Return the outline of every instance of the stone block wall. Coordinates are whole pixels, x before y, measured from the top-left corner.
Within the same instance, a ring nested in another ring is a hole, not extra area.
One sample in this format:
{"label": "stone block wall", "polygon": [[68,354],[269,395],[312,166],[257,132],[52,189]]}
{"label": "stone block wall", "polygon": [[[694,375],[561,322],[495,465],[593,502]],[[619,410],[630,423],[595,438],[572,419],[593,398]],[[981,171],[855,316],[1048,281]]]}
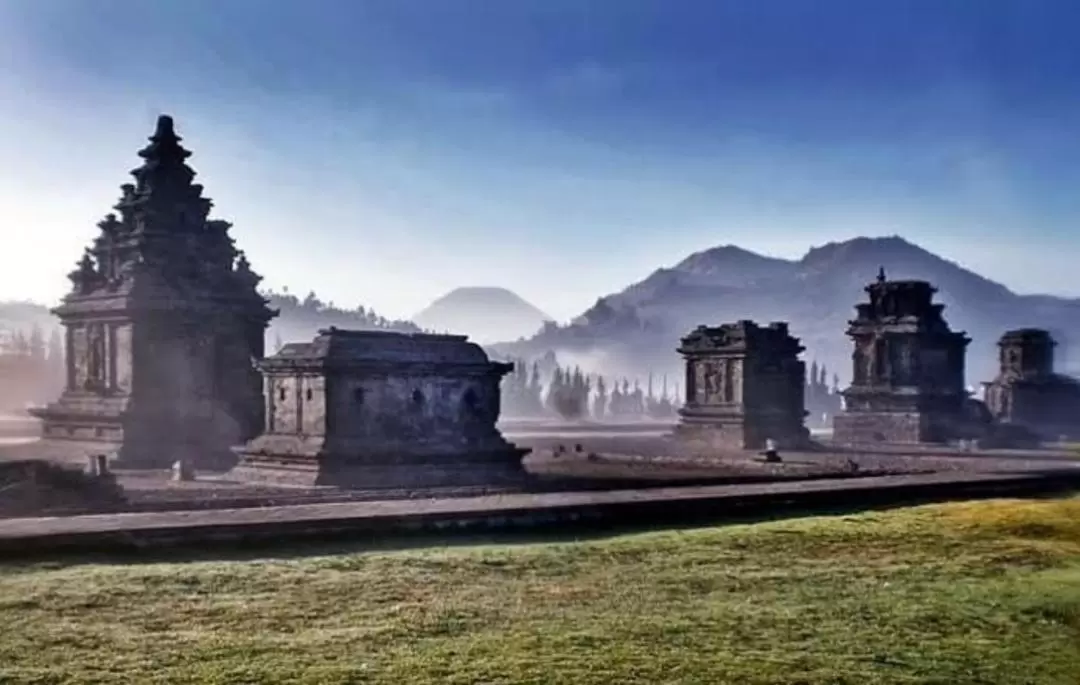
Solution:
{"label": "stone block wall", "polygon": [[933,433],[928,417],[921,413],[888,413],[867,412],[863,413],[842,413],[833,418],[833,441],[844,444],[909,443],[920,443],[930,441]]}

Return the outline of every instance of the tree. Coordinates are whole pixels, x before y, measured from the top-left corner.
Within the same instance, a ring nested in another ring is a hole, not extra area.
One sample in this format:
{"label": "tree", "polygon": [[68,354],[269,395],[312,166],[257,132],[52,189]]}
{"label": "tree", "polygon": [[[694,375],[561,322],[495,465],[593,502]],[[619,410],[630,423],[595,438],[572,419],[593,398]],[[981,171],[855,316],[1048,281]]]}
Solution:
{"label": "tree", "polygon": [[30,349],[29,342],[25,334],[20,330],[15,333],[13,340],[13,347],[16,354],[24,356],[29,354]]}
{"label": "tree", "polygon": [[50,335],[48,345],[48,358],[50,362],[62,362],[64,357],[63,338],[59,329],[53,328]]}
{"label": "tree", "polygon": [[33,324],[28,342],[28,351],[31,357],[38,360],[45,360],[46,356],[46,345],[44,335],[39,324]]}
{"label": "tree", "polygon": [[305,309],[318,310],[322,308],[322,303],[316,295],[314,291],[310,291],[301,304],[301,307]]}
{"label": "tree", "polygon": [[592,412],[594,419],[599,420],[603,419],[607,413],[607,388],[602,376],[598,376],[596,383],[596,396],[594,400],[593,408]]}
{"label": "tree", "polygon": [[548,386],[544,404],[546,409],[553,413],[557,413],[559,398],[564,384],[562,370],[557,365],[552,374],[551,380]]}

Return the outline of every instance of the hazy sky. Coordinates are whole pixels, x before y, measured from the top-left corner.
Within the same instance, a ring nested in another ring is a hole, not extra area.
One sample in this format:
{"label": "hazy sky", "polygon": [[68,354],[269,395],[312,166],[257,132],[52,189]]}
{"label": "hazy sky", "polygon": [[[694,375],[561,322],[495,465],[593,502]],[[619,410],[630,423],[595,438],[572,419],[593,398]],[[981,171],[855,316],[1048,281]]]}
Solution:
{"label": "hazy sky", "polygon": [[235,221],[234,236],[271,287],[316,292],[340,304],[364,303],[389,316],[408,316],[457,285],[505,285],[560,319],[577,314],[593,301],[697,250],[728,242],[778,256],[798,257],[808,246],[860,235],[899,234],[1020,290],[1080,295],[1076,272],[1080,202],[1080,5],[1073,0],[50,0],[0,0],[0,200],[4,224],[0,298],[56,299],[65,292],[67,274],[116,198],[158,113],[172,113],[219,217]]}

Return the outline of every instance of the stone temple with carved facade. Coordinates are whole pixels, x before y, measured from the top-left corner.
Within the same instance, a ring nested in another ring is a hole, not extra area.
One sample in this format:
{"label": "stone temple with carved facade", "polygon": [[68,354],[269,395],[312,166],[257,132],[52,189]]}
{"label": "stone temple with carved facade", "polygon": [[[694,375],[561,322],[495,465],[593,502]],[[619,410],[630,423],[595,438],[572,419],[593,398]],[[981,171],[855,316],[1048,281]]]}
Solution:
{"label": "stone temple with carved facade", "polygon": [[1047,330],[1029,328],[1007,331],[999,341],[999,373],[994,380],[984,383],[985,401],[994,419],[1002,424],[1028,430],[1043,441],[1052,441],[1061,438],[1075,438],[1080,432],[1080,382],[1073,378],[1056,373],[1054,369],[1054,349],[1057,344]]}
{"label": "stone temple with carved facade", "polygon": [[852,383],[843,393],[845,409],[833,419],[833,441],[842,444],[896,443],[900,444],[941,443],[979,435],[972,420],[968,393],[965,386],[965,353],[970,340],[965,333],[951,330],[943,315],[944,305],[932,302],[936,290],[929,282],[914,280],[888,281],[882,268],[876,281],[865,288],[870,301],[856,305],[857,314],[846,333],[854,342]]}
{"label": "stone temple with carved facade", "polygon": [[686,360],[686,400],[673,436],[687,442],[713,448],[739,450],[764,448],[770,439],[779,449],[802,449],[809,445],[809,432],[805,426],[805,363],[798,358],[803,349],[798,338],[791,336],[786,323],[773,323],[763,328],[750,320],[713,327],[700,326],[683,339],[678,351]]}
{"label": "stone temple with carved facade", "polygon": [[66,387],[58,400],[34,412],[43,420],[44,452],[65,451],[113,455],[128,467],[165,467],[180,458],[200,467],[225,466],[236,459],[229,448],[259,434],[263,421],[262,380],[253,362],[264,355],[264,332],[274,314],[256,288],[260,280],[230,236],[230,223],[208,218],[212,202],[203,196],[170,117],[161,115],[149,145],[138,153],[144,163],[132,172],[135,183],[123,185],[116,211],[98,224],[100,233],[70,276],[72,290],[54,311],[65,329],[67,352]]}
{"label": "stone temple with carved facade", "polygon": [[506,441],[495,425],[500,411],[500,380],[514,365],[490,361],[483,349],[463,336],[330,329],[322,331],[312,342],[286,344],[279,353],[259,362],[265,378],[266,420],[263,433],[238,450],[242,460],[230,476],[241,481],[309,486],[324,485],[363,489],[414,489],[516,486],[527,478],[521,460],[527,452]]}

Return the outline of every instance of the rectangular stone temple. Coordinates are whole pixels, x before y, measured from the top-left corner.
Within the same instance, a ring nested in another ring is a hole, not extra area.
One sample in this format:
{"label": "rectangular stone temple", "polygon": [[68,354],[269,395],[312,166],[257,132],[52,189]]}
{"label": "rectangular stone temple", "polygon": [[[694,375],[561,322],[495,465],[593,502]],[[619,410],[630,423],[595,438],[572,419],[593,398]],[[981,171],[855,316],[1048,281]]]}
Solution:
{"label": "rectangular stone temple", "polygon": [[208,218],[212,204],[193,181],[195,173],[185,162],[190,153],[181,146],[170,116],[161,116],[148,146],[139,153],[145,163],[132,173],[137,183],[123,185],[117,215],[109,214],[98,225],[101,232],[69,278],[73,287],[55,312],[65,329],[67,374],[64,391],[56,401],[33,412],[43,420],[44,441],[26,447],[47,457],[84,460],[88,454],[112,454],[126,467],[166,468],[180,458],[192,466],[227,469],[236,463],[231,448],[258,434],[263,422],[262,382],[253,362],[264,355],[264,332],[275,314],[256,288],[260,280],[229,234],[230,223]]}
{"label": "rectangular stone temple", "polygon": [[985,402],[994,419],[1004,425],[1019,427],[1030,431],[1042,441],[1058,440],[1062,437],[1073,438],[1080,434],[1080,382],[1073,378],[1056,373],[1054,369],[1054,350],[1056,343],[1048,330],[1029,328],[1007,331],[999,341],[999,373],[993,381],[983,383],[985,390]]}
{"label": "rectangular stone temple", "polygon": [[715,447],[735,449],[763,449],[769,439],[780,449],[801,449],[809,444],[809,432],[804,425],[806,413],[804,403],[805,363],[798,358],[803,349],[798,339],[790,335],[787,323],[774,323],[762,328],[750,320],[714,327],[701,326],[682,339],[678,352],[686,359],[686,399],[675,434],[678,438]]}
{"label": "rectangular stone temple", "polygon": [[851,321],[847,333],[854,343],[852,384],[843,393],[845,408],[833,421],[833,442],[847,445],[885,443],[911,444],[940,443],[967,436],[967,418],[965,412],[969,395],[965,386],[965,352],[970,340],[964,333],[952,331],[943,316],[944,305],[933,303],[934,289],[929,282],[913,280],[888,281],[882,269],[877,281],[865,287],[870,302],[857,304],[857,317]]}
{"label": "rectangular stone temple", "polygon": [[521,484],[526,476],[521,460],[528,451],[506,441],[495,426],[500,410],[500,380],[513,366],[490,361],[483,350],[463,336],[330,329],[321,331],[312,342],[286,344],[279,353],[260,362],[266,397],[266,419],[264,433],[237,450],[242,460],[232,474],[237,480],[310,486],[329,485],[361,489],[417,489]]}

